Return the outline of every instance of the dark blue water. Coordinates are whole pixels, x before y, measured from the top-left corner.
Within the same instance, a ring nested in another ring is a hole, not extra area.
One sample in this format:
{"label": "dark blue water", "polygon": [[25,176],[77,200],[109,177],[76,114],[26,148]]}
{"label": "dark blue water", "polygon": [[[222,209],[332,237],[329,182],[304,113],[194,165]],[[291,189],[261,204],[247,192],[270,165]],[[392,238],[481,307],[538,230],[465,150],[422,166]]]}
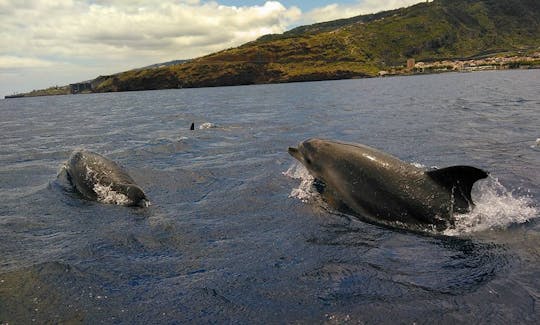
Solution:
{"label": "dark blue water", "polygon": [[[0,101],[0,324],[55,323],[171,323],[480,323],[499,324],[540,322],[540,212],[540,149],[535,140],[540,137],[540,71],[508,71],[256,86],[47,97]],[[492,177],[475,187],[476,210],[460,219],[456,227],[442,234],[406,232],[370,224],[327,208],[310,189],[309,176],[287,153],[285,149],[311,136],[368,144],[412,163],[428,166],[472,165],[490,171]],[[60,170],[72,151],[80,147],[101,153],[122,164],[149,196],[153,205],[145,210],[83,200],[71,190]],[[192,121],[198,126],[208,121],[216,127],[188,131]]]}

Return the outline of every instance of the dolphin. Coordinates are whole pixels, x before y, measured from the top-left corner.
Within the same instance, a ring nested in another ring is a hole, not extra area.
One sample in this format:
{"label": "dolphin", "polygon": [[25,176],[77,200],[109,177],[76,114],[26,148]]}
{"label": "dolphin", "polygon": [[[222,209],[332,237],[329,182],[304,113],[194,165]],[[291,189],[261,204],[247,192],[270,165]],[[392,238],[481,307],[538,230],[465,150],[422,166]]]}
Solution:
{"label": "dolphin", "polygon": [[333,207],[340,211],[361,216],[369,221],[394,226],[398,223],[424,229],[426,226],[441,230],[453,225],[453,214],[467,213],[474,205],[471,197],[471,189],[475,182],[488,176],[485,171],[471,166],[455,166],[427,171],[383,152],[365,145],[320,139],[309,139],[299,144],[297,148],[292,147],[288,149],[289,154],[301,162],[315,178],[315,184],[326,201]]}
{"label": "dolphin", "polygon": [[113,203],[130,206],[149,206],[149,201],[143,191],[125,171],[117,164],[113,161],[99,154],[93,152],[81,150],[73,153],[66,164],[66,169],[69,179],[77,191],[81,193],[86,199],[107,203]]}

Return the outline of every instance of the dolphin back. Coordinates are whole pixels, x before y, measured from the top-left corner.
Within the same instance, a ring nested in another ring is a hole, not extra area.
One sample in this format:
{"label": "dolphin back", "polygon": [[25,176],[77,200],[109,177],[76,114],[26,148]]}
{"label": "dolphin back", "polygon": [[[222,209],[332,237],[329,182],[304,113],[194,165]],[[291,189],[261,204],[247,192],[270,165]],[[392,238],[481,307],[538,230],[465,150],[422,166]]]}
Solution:
{"label": "dolphin back", "polygon": [[72,154],[67,164],[67,170],[70,180],[76,189],[87,198],[91,200],[95,200],[106,203],[114,203],[124,205],[142,205],[146,206],[148,201],[143,191],[134,181],[126,171],[113,161],[103,156],[93,152],[85,151],[77,151]]}
{"label": "dolphin back", "polygon": [[474,184],[477,181],[488,177],[488,173],[478,168],[470,166],[452,166],[444,168],[428,171],[426,173],[431,179],[449,191],[453,195],[455,211],[460,213],[467,212],[470,207],[474,205],[471,195],[471,191]]}

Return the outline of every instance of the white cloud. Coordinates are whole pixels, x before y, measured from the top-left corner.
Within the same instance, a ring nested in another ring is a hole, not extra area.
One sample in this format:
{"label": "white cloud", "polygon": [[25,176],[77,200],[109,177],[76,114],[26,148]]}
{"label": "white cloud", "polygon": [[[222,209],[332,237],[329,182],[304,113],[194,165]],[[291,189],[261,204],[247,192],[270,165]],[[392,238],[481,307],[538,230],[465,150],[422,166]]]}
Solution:
{"label": "white cloud", "polygon": [[360,0],[355,3],[347,5],[343,5],[335,3],[319,8],[314,9],[304,14],[303,19],[304,23],[312,23],[328,21],[338,19],[351,17],[364,14],[376,13],[381,11],[405,7],[425,1],[419,0]]}
{"label": "white cloud", "polygon": [[301,11],[296,8],[286,8],[277,1],[268,1],[261,6],[243,7],[222,6],[215,2],[183,1],[168,0],[159,2],[146,0],[126,1],[118,0],[108,1],[96,0],[88,2],[70,0],[11,2],[4,0],[0,3],[0,8],[9,8],[13,13],[0,19],[0,43],[10,45],[0,49],[0,55],[16,55],[23,53],[28,56],[51,56],[67,60],[88,59],[88,58],[124,61],[128,58],[139,57],[139,61],[148,60],[160,60],[172,58],[189,58],[203,55],[217,48],[224,48],[244,43],[266,32],[283,32],[291,22],[299,18]]}
{"label": "white cloud", "polygon": [[0,56],[0,71],[12,70],[15,68],[19,69],[40,68],[49,67],[53,65],[53,63],[49,61],[34,58],[11,56]]}

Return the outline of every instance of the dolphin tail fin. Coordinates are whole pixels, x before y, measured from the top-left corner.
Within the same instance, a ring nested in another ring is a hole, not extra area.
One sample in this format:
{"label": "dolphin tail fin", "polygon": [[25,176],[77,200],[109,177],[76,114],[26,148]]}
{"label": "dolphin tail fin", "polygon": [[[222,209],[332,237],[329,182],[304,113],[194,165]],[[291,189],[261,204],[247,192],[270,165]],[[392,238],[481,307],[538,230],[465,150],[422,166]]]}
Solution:
{"label": "dolphin tail fin", "polygon": [[426,172],[433,180],[445,187],[454,194],[456,201],[462,201],[467,209],[468,205],[473,205],[471,194],[472,187],[476,181],[488,177],[488,173],[480,169],[469,166],[453,166],[445,168],[439,169]]}

